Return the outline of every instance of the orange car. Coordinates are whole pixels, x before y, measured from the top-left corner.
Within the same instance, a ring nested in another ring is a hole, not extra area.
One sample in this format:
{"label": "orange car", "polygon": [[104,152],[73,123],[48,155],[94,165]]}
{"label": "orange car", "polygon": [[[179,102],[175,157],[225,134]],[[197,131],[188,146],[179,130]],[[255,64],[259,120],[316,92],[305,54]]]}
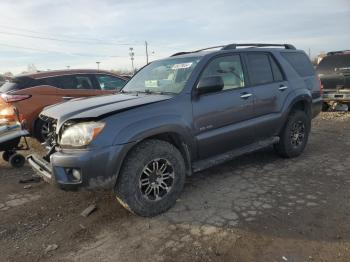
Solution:
{"label": "orange car", "polygon": [[0,122],[11,121],[16,118],[13,108],[16,107],[20,114],[21,121],[25,121],[26,127],[32,136],[36,137],[40,141],[44,141],[47,135],[47,126],[38,116],[44,107],[71,99],[75,98],[101,95],[114,93],[120,90],[127,82],[127,78],[106,71],[96,70],[61,70],[59,71],[52,71],[40,72],[31,74],[19,75],[4,83],[0,88]]}

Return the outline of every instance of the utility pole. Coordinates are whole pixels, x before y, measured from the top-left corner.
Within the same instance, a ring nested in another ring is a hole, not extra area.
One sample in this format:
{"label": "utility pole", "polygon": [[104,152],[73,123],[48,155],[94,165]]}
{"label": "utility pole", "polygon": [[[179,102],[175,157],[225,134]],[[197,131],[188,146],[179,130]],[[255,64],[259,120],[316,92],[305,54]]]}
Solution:
{"label": "utility pole", "polygon": [[149,62],[148,46],[148,45],[147,41],[145,41],[145,45],[146,57],[146,64],[150,63]]}
{"label": "utility pole", "polygon": [[129,48],[130,52],[129,53],[132,65],[132,69],[133,73],[135,73],[134,64],[134,55],[135,55],[133,51],[133,48],[131,47]]}
{"label": "utility pole", "polygon": [[309,57],[311,60],[311,49],[309,47],[308,52]]}
{"label": "utility pole", "polygon": [[96,62],[98,71],[99,71],[100,67],[100,62]]}

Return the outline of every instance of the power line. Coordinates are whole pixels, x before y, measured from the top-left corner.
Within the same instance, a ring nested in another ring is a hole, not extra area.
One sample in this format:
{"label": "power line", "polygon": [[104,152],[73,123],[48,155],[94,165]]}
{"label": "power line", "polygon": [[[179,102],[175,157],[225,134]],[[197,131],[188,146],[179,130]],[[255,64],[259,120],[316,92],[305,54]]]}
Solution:
{"label": "power line", "polygon": [[[0,25],[0,29],[10,30],[15,31],[19,31],[31,33],[35,34],[44,35],[45,37],[41,36],[37,36],[46,40],[60,39],[58,40],[61,41],[74,42],[76,41],[80,43],[86,43],[86,41],[94,41],[87,44],[91,44],[112,45],[129,45],[127,46],[134,45],[139,46],[144,45],[144,41],[134,40],[131,41],[127,43],[115,42],[111,42],[111,40],[105,41],[101,41],[101,39],[93,38],[89,38],[83,37],[83,38],[65,34],[57,34],[53,37],[49,34],[42,32],[29,29],[22,28],[4,25]],[[152,44],[152,46],[159,46],[163,47],[167,44]],[[15,34],[20,34],[17,32],[15,33],[6,31],[2,34],[6,33]],[[28,37],[32,37],[30,34]],[[56,36],[61,36],[59,37]],[[45,38],[50,38],[48,39]],[[74,40],[71,39],[76,39]]]}
{"label": "power line", "polygon": [[[48,37],[36,36],[27,34],[8,32],[4,31],[0,31],[0,34],[17,36],[35,39],[46,40],[63,42],[76,43],[84,44],[97,45],[112,45],[117,46],[115,45],[123,46],[127,46],[134,45],[136,44],[126,43],[119,43],[101,42],[90,42],[78,40],[71,40],[58,38],[52,37]],[[144,44],[139,44],[142,45]]]}
{"label": "power line", "polygon": [[129,57],[127,56],[109,55],[101,54],[91,55],[93,54],[76,53],[72,53],[59,51],[40,49],[28,47],[19,46],[15,45],[11,45],[2,43],[0,43],[0,46],[19,49],[37,51],[37,52],[54,53],[63,54],[71,56],[75,56],[92,57],[111,57],[109,58],[118,57]]}
{"label": "power line", "polygon": [[[51,37],[52,35],[46,33],[33,30],[31,30],[23,28],[16,27],[10,26],[0,25],[0,27],[7,29],[11,29],[10,30],[26,32],[37,34],[44,35]],[[82,38],[70,35],[59,34],[55,34],[55,36],[60,36],[64,38],[75,39],[77,39],[83,41],[96,41],[101,42],[101,39],[93,38],[85,38],[87,37]]]}

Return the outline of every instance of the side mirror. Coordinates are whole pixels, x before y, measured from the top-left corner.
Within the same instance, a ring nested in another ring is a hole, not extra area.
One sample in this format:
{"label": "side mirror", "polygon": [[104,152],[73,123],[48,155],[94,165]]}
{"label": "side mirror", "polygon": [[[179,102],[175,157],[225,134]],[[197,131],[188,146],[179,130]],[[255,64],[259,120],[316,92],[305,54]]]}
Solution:
{"label": "side mirror", "polygon": [[199,95],[207,93],[216,92],[223,90],[224,84],[222,77],[218,76],[212,76],[210,77],[202,78],[199,82],[197,86],[197,92]]}

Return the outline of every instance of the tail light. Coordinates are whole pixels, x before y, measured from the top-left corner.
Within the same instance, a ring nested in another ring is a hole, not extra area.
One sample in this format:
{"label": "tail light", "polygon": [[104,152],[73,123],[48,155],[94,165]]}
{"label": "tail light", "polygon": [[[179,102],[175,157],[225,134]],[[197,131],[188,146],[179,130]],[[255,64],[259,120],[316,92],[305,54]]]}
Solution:
{"label": "tail light", "polygon": [[31,97],[31,95],[23,95],[7,94],[1,94],[1,98],[7,103],[16,102],[21,101],[27,99]]}
{"label": "tail light", "polygon": [[318,79],[320,88],[320,94],[323,95],[324,87],[321,80],[319,76],[318,75]]}

